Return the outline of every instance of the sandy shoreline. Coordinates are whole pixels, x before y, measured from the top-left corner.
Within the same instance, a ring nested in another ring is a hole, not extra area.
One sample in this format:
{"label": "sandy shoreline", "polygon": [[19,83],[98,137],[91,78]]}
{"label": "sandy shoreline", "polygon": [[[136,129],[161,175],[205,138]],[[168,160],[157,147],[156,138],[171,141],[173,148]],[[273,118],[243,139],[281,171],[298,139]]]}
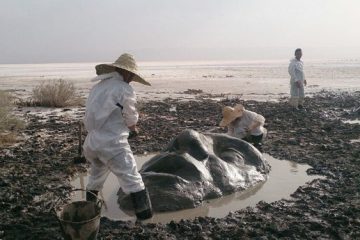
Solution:
{"label": "sandy shoreline", "polygon": [[[318,179],[297,189],[290,200],[282,200],[271,203],[259,202],[256,208],[249,208],[232,213],[221,219],[201,217],[192,221],[186,220],[164,224],[143,224],[102,219],[100,237],[107,239],[223,239],[265,237],[269,239],[287,238],[294,239],[324,238],[329,239],[355,239],[360,237],[359,176],[360,143],[352,140],[360,138],[360,125],[346,123],[342,120],[358,119],[360,92],[322,92],[307,100],[307,112],[293,112],[281,98],[279,102],[268,102],[244,101],[240,99],[223,99],[219,102],[197,96],[197,101],[182,101],[178,99],[169,99],[161,101],[146,101],[142,104],[139,125],[141,131],[140,136],[130,142],[135,153],[154,152],[161,150],[180,131],[187,128],[203,131],[213,130],[217,132],[222,132],[216,126],[220,119],[221,106],[225,104],[233,104],[240,101],[250,109],[263,114],[266,118],[269,137],[264,147],[265,152],[280,159],[287,159],[299,163],[306,163],[313,167],[307,173],[325,175],[327,179]],[[24,131],[28,137],[15,146],[0,149],[0,166],[2,174],[0,181],[2,192],[0,196],[0,239],[61,239],[58,223],[55,218],[48,210],[55,199],[67,196],[71,188],[69,177],[78,172],[85,171],[87,165],[73,165],[73,158],[77,153],[77,118],[81,118],[83,112],[77,111],[66,114],[68,110],[63,109],[63,115],[51,114],[44,116],[38,116],[24,112],[20,113],[29,123]],[[170,111],[174,106],[177,111]]]}

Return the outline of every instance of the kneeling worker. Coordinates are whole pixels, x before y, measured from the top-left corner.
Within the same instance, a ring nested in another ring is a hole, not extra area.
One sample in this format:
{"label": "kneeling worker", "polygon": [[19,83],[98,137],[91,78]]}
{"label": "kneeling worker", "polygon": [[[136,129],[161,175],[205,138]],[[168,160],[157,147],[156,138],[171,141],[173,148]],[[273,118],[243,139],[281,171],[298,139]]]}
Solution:
{"label": "kneeling worker", "polygon": [[88,192],[86,197],[88,201],[93,201],[96,197],[90,193],[97,194],[103,187],[105,181],[110,171],[117,176],[120,185],[124,193],[130,194],[135,210],[137,218],[141,220],[147,219],[152,217],[152,210],[150,198],[138,171],[134,157],[127,139],[129,136],[136,136],[138,132],[136,126],[139,116],[135,106],[136,102],[136,95],[129,83],[133,81],[147,85],[151,85],[138,74],[136,62],[131,54],[122,54],[113,64],[100,64],[95,67],[98,76],[92,79],[92,81],[100,81],[91,90],[86,103],[86,109],[84,123],[88,133],[83,146],[84,151],[84,155],[91,164],[89,180],[87,187]]}
{"label": "kneeling worker", "polygon": [[227,106],[223,108],[223,118],[219,125],[222,127],[228,126],[228,135],[244,140],[252,144],[261,151],[261,143],[264,137],[266,136],[267,130],[263,127],[265,122],[265,118],[261,115],[251,111],[245,110],[244,106],[238,103],[234,108]]}

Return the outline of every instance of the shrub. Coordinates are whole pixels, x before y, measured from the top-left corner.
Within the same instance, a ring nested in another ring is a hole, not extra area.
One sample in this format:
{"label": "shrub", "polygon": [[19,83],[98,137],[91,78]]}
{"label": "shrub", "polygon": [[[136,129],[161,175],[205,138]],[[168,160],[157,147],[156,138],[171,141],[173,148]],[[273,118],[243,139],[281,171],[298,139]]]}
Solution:
{"label": "shrub", "polygon": [[53,80],[45,81],[41,83],[33,89],[32,96],[33,104],[37,106],[50,107],[62,107],[79,105],[82,103],[82,99],[80,97],[77,93],[76,89],[73,83],[67,81],[62,79],[57,80]]}
{"label": "shrub", "polygon": [[1,132],[0,135],[0,146],[10,145],[14,143],[16,143],[17,139],[17,134],[13,132]]}
{"label": "shrub", "polygon": [[20,120],[14,116],[10,113],[11,109],[13,106],[13,97],[8,93],[4,91],[0,91],[0,145],[6,144],[8,143],[12,143],[16,141],[16,130],[20,129],[24,127],[24,122]]}

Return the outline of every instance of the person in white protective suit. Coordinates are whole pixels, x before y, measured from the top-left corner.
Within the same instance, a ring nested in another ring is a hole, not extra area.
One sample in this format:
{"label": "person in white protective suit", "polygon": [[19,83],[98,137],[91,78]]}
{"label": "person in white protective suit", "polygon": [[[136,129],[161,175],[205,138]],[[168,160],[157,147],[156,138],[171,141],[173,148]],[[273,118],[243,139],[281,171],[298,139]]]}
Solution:
{"label": "person in white protective suit", "polygon": [[87,187],[87,201],[94,201],[98,193],[103,187],[105,181],[110,171],[116,175],[124,193],[130,194],[134,207],[136,215],[138,219],[146,219],[152,217],[152,210],[151,203],[148,192],[145,188],[142,178],[137,169],[136,163],[128,141],[129,137],[137,136],[138,131],[136,126],[138,119],[138,113],[135,106],[136,102],[136,95],[129,82],[135,81],[147,85],[151,84],[143,79],[137,71],[137,65],[132,55],[125,53],[120,56],[113,64],[100,64],[95,67],[98,76],[92,79],[92,81],[99,81],[91,90],[86,103],[86,109],[84,123],[88,133],[83,146],[84,155],[91,165],[89,180]]}
{"label": "person in white protective suit", "polygon": [[262,151],[262,142],[265,138],[267,134],[266,128],[264,128],[265,118],[261,115],[251,111],[245,109],[242,104],[237,104],[234,108],[227,106],[224,107],[222,112],[223,116],[222,120],[219,124],[220,127],[227,127],[228,129],[227,134],[234,137],[244,140],[254,145],[258,150]]}
{"label": "person in white protective suit", "polygon": [[303,109],[304,99],[305,95],[304,90],[304,86],[308,85],[307,84],[307,80],[306,82],[303,66],[303,62],[300,60],[302,56],[302,50],[299,48],[295,50],[295,58],[292,59],[288,67],[288,71],[291,77],[290,80],[290,98],[289,102],[292,107],[297,110],[299,109]]}

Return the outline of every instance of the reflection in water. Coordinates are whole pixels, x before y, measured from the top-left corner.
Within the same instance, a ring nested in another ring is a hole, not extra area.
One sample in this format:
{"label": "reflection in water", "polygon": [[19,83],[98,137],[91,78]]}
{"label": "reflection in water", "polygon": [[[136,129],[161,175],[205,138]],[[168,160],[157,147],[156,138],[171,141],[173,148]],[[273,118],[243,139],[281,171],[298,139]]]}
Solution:
{"label": "reflection in water", "polygon": [[[320,178],[320,176],[307,176],[306,171],[310,166],[283,160],[278,160],[266,154],[263,154],[271,166],[271,170],[268,180],[242,192],[235,193],[216,199],[208,200],[200,207],[193,209],[188,209],[179,211],[162,213],[156,213],[152,219],[146,221],[147,223],[152,222],[156,223],[159,222],[166,223],[172,220],[178,221],[182,219],[192,219],[200,216],[221,217],[225,217],[229,212],[238,210],[250,206],[254,206],[260,201],[272,202],[284,198],[290,198],[290,194],[294,192],[298,187],[316,178]],[[135,221],[136,218],[133,212],[125,212],[119,209],[117,201],[117,193],[120,186],[116,177],[112,174],[110,174],[104,185],[101,195],[105,201],[106,205],[103,210],[102,215],[114,220]],[[76,188],[80,188],[85,189],[88,178],[85,172],[72,181],[72,185]],[[155,153],[143,156],[136,156],[138,169],[140,169],[143,163],[155,155]],[[85,199],[85,193],[81,191],[74,194],[73,201]]]}
{"label": "reflection in water", "polygon": [[297,165],[297,163],[292,161],[288,161],[290,165],[291,168],[290,171],[296,173],[294,172],[298,172]]}

